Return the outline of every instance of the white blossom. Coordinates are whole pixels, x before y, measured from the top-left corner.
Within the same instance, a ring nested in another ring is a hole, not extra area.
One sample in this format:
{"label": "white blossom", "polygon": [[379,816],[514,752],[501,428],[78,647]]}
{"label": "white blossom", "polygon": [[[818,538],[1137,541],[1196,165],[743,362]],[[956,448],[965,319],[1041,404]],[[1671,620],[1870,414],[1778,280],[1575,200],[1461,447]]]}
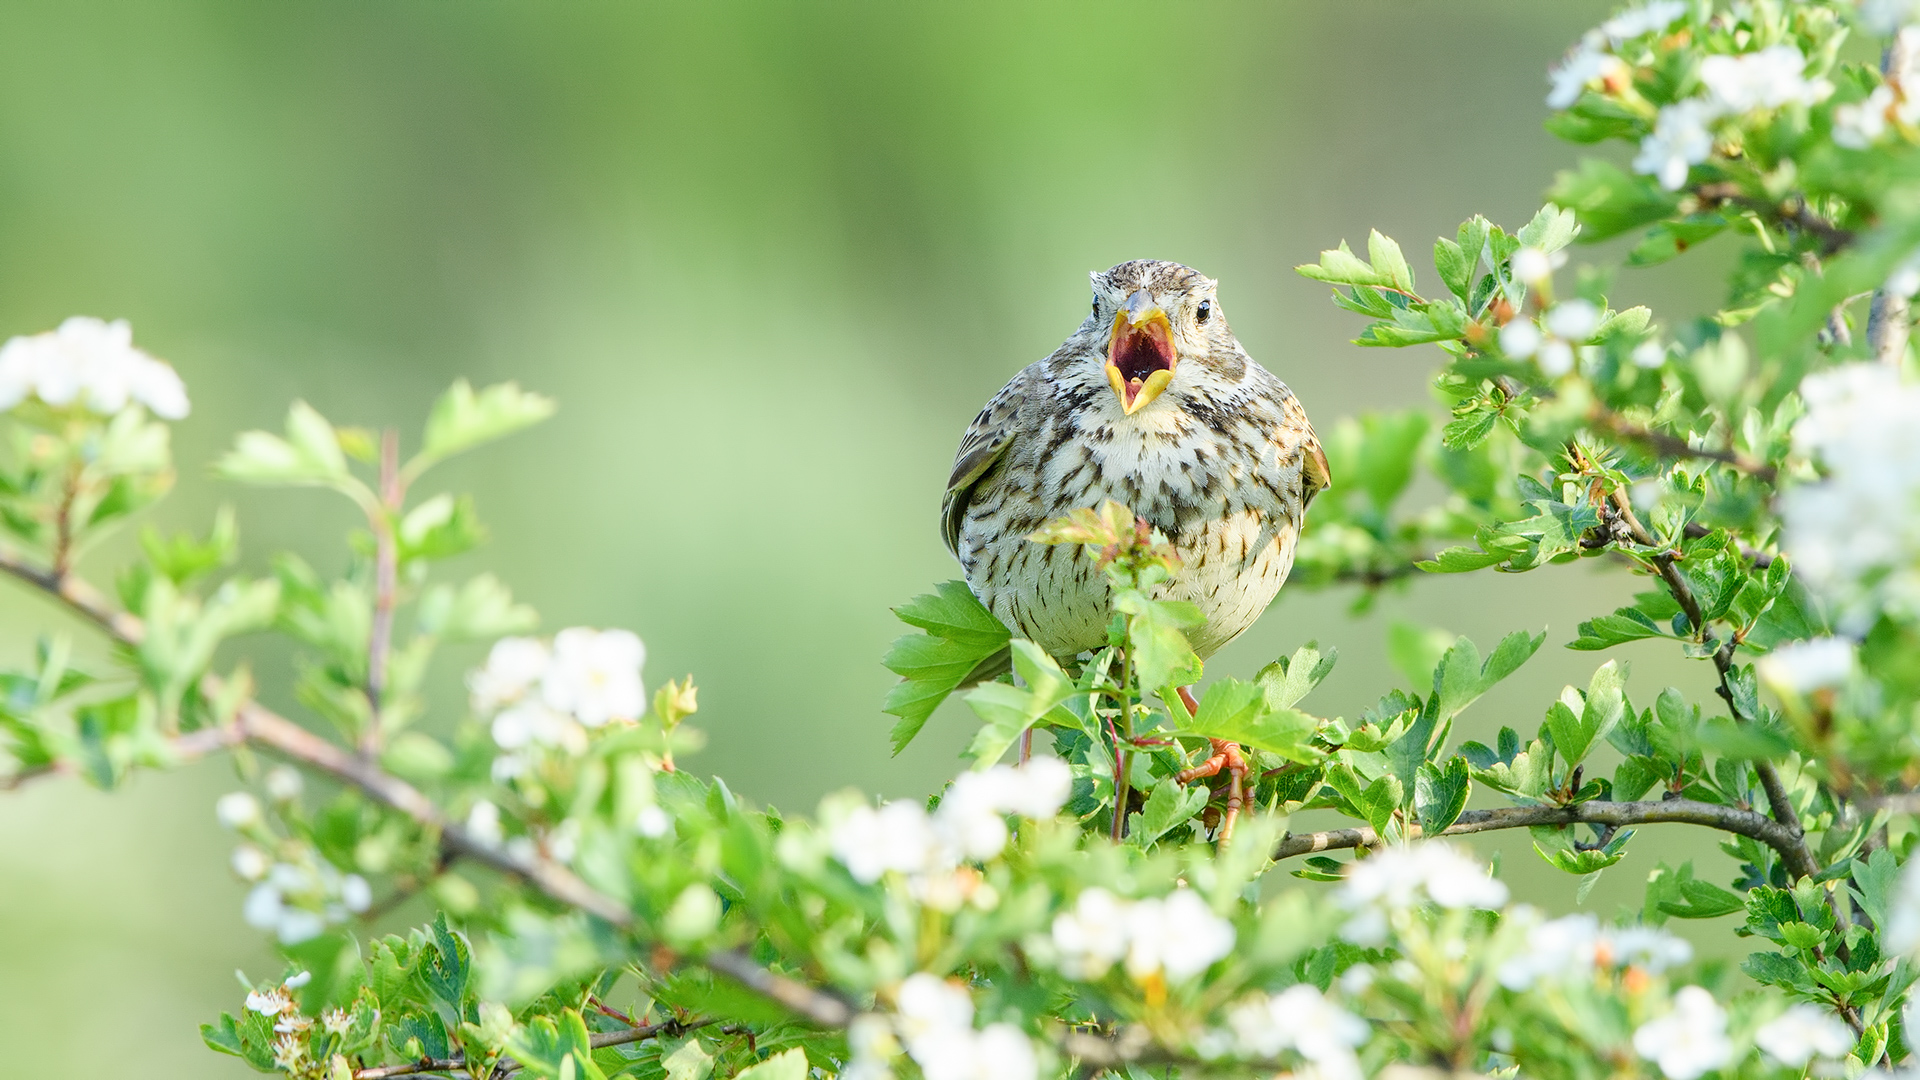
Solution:
{"label": "white blossom", "polygon": [[1528,359],[1535,355],[1543,337],[1538,326],[1530,319],[1522,317],[1510,320],[1500,329],[1499,340],[1502,352],[1513,359]]}
{"label": "white blossom", "polygon": [[1690,98],[1662,107],[1657,115],[1654,131],[1642,139],[1639,153],[1633,161],[1635,171],[1656,176],[1662,186],[1669,190],[1677,190],[1685,184],[1691,165],[1704,162],[1711,153],[1713,142],[1711,125],[1723,114],[1716,102],[1702,98]]}
{"label": "white blossom", "polygon": [[1653,0],[1647,4],[1619,12],[1600,26],[1599,30],[1616,44],[1648,33],[1665,31],[1671,24],[1688,13],[1688,4],[1683,0]]}
{"label": "white blossom", "polygon": [[1052,925],[1052,941],[1059,954],[1060,969],[1070,977],[1091,980],[1100,978],[1127,953],[1128,925],[1126,904],[1108,891],[1096,886],[1084,890],[1077,899],[1072,910],[1058,914]]}
{"label": "white blossom", "polygon": [[1881,36],[1891,36],[1905,24],[1920,16],[1920,4],[1913,0],[1864,0],[1859,9],[1859,18],[1862,26],[1871,33]]}
{"label": "white blossom", "polygon": [[1682,987],[1674,996],[1672,1013],[1641,1025],[1633,1035],[1633,1046],[1641,1057],[1655,1062],[1668,1080],[1694,1080],[1706,1073],[1725,1066],[1733,1061],[1733,1046],[1726,1034],[1727,1014],[1705,989],[1697,986]]}
{"label": "white blossom", "polygon": [[1512,278],[1533,287],[1550,277],[1554,270],[1566,262],[1566,254],[1560,251],[1549,253],[1533,246],[1523,246],[1514,253],[1509,262]]}
{"label": "white blossom", "polygon": [[134,347],[129,324],[123,320],[110,322],[88,317],[72,317],[52,332],[13,338],[0,347],[0,409],[11,409],[31,394],[52,407],[79,405],[99,414],[117,413],[131,401],[142,405],[155,415],[172,421],[184,418],[190,410],[184,385],[172,367]]}
{"label": "white blossom", "polygon": [[550,708],[571,714],[588,727],[598,727],[613,719],[637,719],[646,709],[640,671],[646,654],[642,641],[630,631],[617,629],[603,631],[582,627],[564,629],[555,636],[551,661],[542,680],[542,697]]}
{"label": "white blossom", "polygon": [[635,829],[641,836],[651,839],[657,839],[668,834],[673,828],[673,818],[658,805],[650,804],[641,809],[636,816]]}
{"label": "white blossom", "polygon": [[342,905],[349,911],[357,914],[366,912],[372,905],[371,887],[363,877],[357,874],[348,874],[342,878],[339,893]]}
{"label": "white blossom", "polygon": [[1631,362],[1638,367],[1651,369],[1661,367],[1666,361],[1668,354],[1668,347],[1657,338],[1649,338],[1636,346],[1630,354]]}
{"label": "white blossom", "polygon": [[1845,638],[1823,637],[1784,644],[1761,659],[1755,666],[1761,680],[1776,688],[1805,693],[1822,688],[1843,685],[1854,669],[1855,645]]}
{"label": "white blossom", "polygon": [[916,1044],[930,1034],[947,1029],[971,1029],[974,1012],[973,1000],[967,990],[959,984],[922,972],[911,975],[902,982],[896,994],[896,1006],[900,1020],[900,1033],[909,1051],[919,1061],[924,1057],[916,1048]]}
{"label": "white blossom", "polygon": [[1795,1069],[1801,1069],[1816,1056],[1831,1059],[1840,1059],[1854,1049],[1855,1039],[1848,1027],[1829,1011],[1807,1003],[1797,1003],[1755,1032],[1755,1042],[1762,1051],[1780,1063]]}
{"label": "white blossom", "polygon": [[1590,36],[1584,40],[1558,64],[1550,69],[1548,75],[1551,88],[1545,102],[1552,109],[1564,109],[1572,106],[1587,87],[1598,82],[1624,81],[1630,74],[1630,69],[1621,59],[1601,50],[1601,42]]}
{"label": "white blossom", "polygon": [[215,809],[216,817],[222,826],[237,831],[257,827],[264,823],[263,809],[257,798],[246,792],[231,792],[217,799]]}
{"label": "white blossom", "polygon": [[1599,327],[1601,320],[1601,313],[1598,307],[1586,299],[1574,298],[1557,303],[1545,313],[1543,321],[1547,330],[1555,336],[1572,343],[1582,343],[1590,339]]}
{"label": "white blossom", "polygon": [[502,843],[504,838],[499,807],[491,801],[479,800],[470,808],[466,822],[466,831],[471,839],[482,846],[497,847]]}
{"label": "white blossom", "polygon": [[1369,1024],[1329,1001],[1311,984],[1301,983],[1275,995],[1259,995],[1240,1001],[1226,1014],[1234,1052],[1246,1058],[1271,1059],[1288,1050],[1296,1051],[1329,1080],[1357,1080],[1361,1072],[1353,1050],[1366,1042],[1370,1034]]}
{"label": "white blossom", "polygon": [[883,1017],[868,1012],[855,1017],[848,1028],[847,1039],[851,1058],[839,1074],[839,1080],[892,1080],[891,1062],[902,1050],[894,1035],[892,1025]]}
{"label": "white blossom", "polygon": [[1342,931],[1347,940],[1362,944],[1378,944],[1387,929],[1386,915],[1408,911],[1428,901],[1448,909],[1478,908],[1496,909],[1507,903],[1507,886],[1490,876],[1483,865],[1446,843],[1429,841],[1389,847],[1351,864],[1338,894],[1340,900],[1357,914]]}
{"label": "white blossom", "polygon": [[[1576,914],[1540,923],[1528,929],[1526,951],[1502,964],[1497,973],[1502,984],[1511,990],[1526,990],[1542,979],[1589,979],[1596,970],[1637,966],[1655,974],[1691,960],[1692,948],[1686,941],[1653,928],[1637,926],[1604,928],[1592,914]],[[1531,917],[1531,909],[1526,909],[1515,917]]]}
{"label": "white blossom", "polygon": [[1888,114],[1895,104],[1895,94],[1891,87],[1883,85],[1875,88],[1863,101],[1838,105],[1834,112],[1833,140],[1838,145],[1854,149],[1867,149],[1888,130]]}
{"label": "white blossom", "polygon": [[252,991],[247,995],[245,1006],[247,1010],[270,1016],[278,1016],[292,1007],[292,1002],[284,987],[274,987],[264,991]]}
{"label": "white blossom", "polygon": [[271,864],[268,855],[258,847],[248,844],[242,844],[234,849],[230,859],[230,865],[236,875],[246,881],[258,881],[266,875]]}
{"label": "white blossom", "polygon": [[297,799],[303,791],[303,780],[298,771],[284,765],[275,767],[267,772],[263,780],[264,787],[270,799],[279,803],[288,803]]}
{"label": "white blossom", "polygon": [[1777,44],[1753,53],[1734,55],[1711,55],[1701,60],[1699,77],[1718,106],[1726,112],[1737,113],[1789,105],[1811,105],[1820,103],[1833,92],[1833,85],[1825,79],[1807,80],[1804,75],[1807,60],[1798,48],[1789,44]]}
{"label": "white blossom", "polygon": [[900,1031],[908,1052],[920,1066],[926,1080],[1036,1080],[1038,1063],[1029,1039],[1018,1028],[1006,1023],[994,1023],[979,1031],[972,1030],[974,1009],[971,997],[964,987],[923,972],[904,979],[896,997]]}
{"label": "white blossom", "polygon": [[533,638],[507,637],[497,641],[491,649],[484,666],[471,672],[467,680],[474,710],[485,715],[518,701],[539,683],[546,673],[551,654],[545,643]]}
{"label": "white blossom", "polygon": [[1873,363],[1854,363],[1811,375],[1799,387],[1808,409],[1792,431],[1795,449],[1823,464],[1826,479],[1791,488],[1779,499],[1785,545],[1797,572],[1817,594],[1834,606],[1839,628],[1851,634],[1865,631],[1880,609],[1909,614],[1920,611],[1920,386],[1905,381],[1896,368]]}
{"label": "white blossom", "polygon": [[1140,981],[1162,972],[1168,980],[1178,982],[1199,974],[1231,952],[1236,935],[1230,922],[1215,914],[1198,894],[1188,889],[1178,889],[1164,899],[1153,898],[1133,902],[1127,913],[1128,950],[1124,964],[1129,975]]}
{"label": "white blossom", "polygon": [[870,884],[889,871],[910,873],[928,870],[938,857],[942,846],[924,809],[912,802],[894,801],[876,809],[866,806],[856,807],[842,820],[831,827],[828,836],[830,850],[857,881]]}
{"label": "white blossom", "polygon": [[1909,953],[1920,949],[1920,861],[1908,862],[1903,870],[1885,929],[1884,946],[1889,953]]}

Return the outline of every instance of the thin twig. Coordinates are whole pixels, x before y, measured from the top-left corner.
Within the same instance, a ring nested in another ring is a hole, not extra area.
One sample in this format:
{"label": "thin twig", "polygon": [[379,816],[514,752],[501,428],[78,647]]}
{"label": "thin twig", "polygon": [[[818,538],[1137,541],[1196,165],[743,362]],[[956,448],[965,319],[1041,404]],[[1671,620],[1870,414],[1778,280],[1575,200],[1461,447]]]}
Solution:
{"label": "thin twig", "polygon": [[1853,231],[1833,224],[1812,211],[1804,197],[1796,194],[1779,201],[1750,196],[1733,182],[1722,182],[1699,185],[1693,191],[1703,203],[1714,206],[1726,204],[1740,207],[1814,237],[1819,241],[1818,253],[1823,258],[1829,257],[1852,243],[1857,236]]}
{"label": "thin twig", "polygon": [[1597,429],[1624,440],[1642,444],[1661,456],[1680,458],[1695,458],[1716,461],[1770,483],[1777,479],[1777,471],[1774,466],[1736,451],[1694,446],[1684,438],[1633,423],[1608,410],[1596,408],[1588,420]]}
{"label": "thin twig", "polygon": [[397,540],[398,518],[404,496],[400,483],[398,431],[387,427],[382,436],[379,459],[379,489],[380,513],[370,522],[375,534],[375,601],[369,640],[367,695],[370,713],[368,727],[361,737],[361,753],[370,758],[378,755],[382,740],[382,709],[392,643],[392,633],[397,594]]}
{"label": "thin twig", "polygon": [[[1799,836],[1765,815],[1752,810],[1685,799],[1635,802],[1592,801],[1565,806],[1524,806],[1463,812],[1456,822],[1433,836],[1455,836],[1517,828],[1587,824],[1613,829],[1656,823],[1693,824],[1752,838],[1786,855],[1786,851],[1799,843]],[[1278,860],[1321,851],[1378,846],[1380,839],[1371,826],[1286,835],[1275,850],[1274,859]],[[1422,835],[1417,824],[1408,825],[1409,835]]]}

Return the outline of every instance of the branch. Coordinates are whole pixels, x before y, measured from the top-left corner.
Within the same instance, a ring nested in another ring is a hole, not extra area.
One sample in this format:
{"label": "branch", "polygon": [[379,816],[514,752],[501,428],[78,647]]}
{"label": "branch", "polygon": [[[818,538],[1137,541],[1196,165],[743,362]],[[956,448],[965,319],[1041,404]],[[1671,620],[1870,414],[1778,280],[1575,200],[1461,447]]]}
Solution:
{"label": "branch", "polygon": [[1624,440],[1641,444],[1663,457],[1696,458],[1716,461],[1769,483],[1778,479],[1775,466],[1735,451],[1694,446],[1686,439],[1627,421],[1612,411],[1596,408],[1588,419],[1596,429]]}
{"label": "branch", "polygon": [[[639,1025],[628,1029],[589,1034],[589,1046],[597,1049],[643,1041],[661,1035],[672,1038],[684,1033],[717,1023],[718,1019],[705,1018],[689,1021],[670,1020],[655,1024]],[[464,1054],[442,1059],[426,1058],[411,1063],[356,1069],[352,1074],[354,1080],[402,1080],[407,1077],[425,1076],[464,1070],[467,1064]],[[506,1077],[521,1071],[522,1066],[510,1059],[502,1059],[492,1075]]]}
{"label": "branch", "polygon": [[1696,196],[1704,203],[1715,206],[1730,205],[1737,206],[1780,224],[1790,226],[1805,234],[1819,239],[1819,256],[1828,257],[1853,243],[1857,236],[1853,231],[1832,224],[1811,210],[1804,197],[1794,194],[1779,202],[1746,194],[1735,182],[1702,184],[1694,189]]}
{"label": "branch", "polygon": [[[1755,839],[1787,857],[1790,850],[1803,844],[1798,833],[1756,811],[1686,799],[1657,801],[1631,802],[1592,801],[1565,806],[1524,806],[1463,812],[1457,821],[1434,836],[1454,836],[1517,828],[1587,824],[1616,828],[1646,824],[1675,823],[1699,825]],[[1278,860],[1320,851],[1377,846],[1381,840],[1370,826],[1284,836],[1273,855]],[[1409,825],[1409,835],[1421,835],[1418,825]]]}

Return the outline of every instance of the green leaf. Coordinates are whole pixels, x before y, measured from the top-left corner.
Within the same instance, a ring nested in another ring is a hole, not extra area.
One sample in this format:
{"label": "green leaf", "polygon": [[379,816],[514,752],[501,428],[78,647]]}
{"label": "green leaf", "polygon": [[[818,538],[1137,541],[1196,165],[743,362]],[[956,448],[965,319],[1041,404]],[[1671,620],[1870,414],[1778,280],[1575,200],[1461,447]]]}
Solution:
{"label": "green leaf", "polygon": [[1603,847],[1584,849],[1575,847],[1567,830],[1559,827],[1536,827],[1531,830],[1535,838],[1534,848],[1543,859],[1562,871],[1578,876],[1592,874],[1618,863],[1624,857],[1626,844],[1636,830],[1629,829],[1618,831]]}
{"label": "green leaf", "polygon": [[139,539],[142,551],[155,570],[180,587],[214,570],[232,564],[237,556],[237,530],[232,506],[223,505],[216,513],[207,538],[203,541],[185,532],[167,538],[152,526],[143,527]]}
{"label": "green leaf", "polygon": [[1179,725],[1184,733],[1237,742],[1246,747],[1263,750],[1297,762],[1314,763],[1323,756],[1311,746],[1311,739],[1321,723],[1318,719],[1292,708],[1273,709],[1268,707],[1265,690],[1260,684],[1220,678],[1207,687],[1198,712],[1191,722]]}
{"label": "green leaf", "polygon": [[1113,605],[1116,610],[1133,617],[1130,622],[1132,661],[1139,684],[1148,687],[1192,685],[1202,677],[1202,665],[1183,632],[1187,628],[1201,625],[1206,619],[1195,605],[1182,601],[1156,601],[1135,590],[1125,589],[1116,594]]}
{"label": "green leaf", "polygon": [[538,615],[531,607],[514,601],[508,588],[492,575],[482,573],[455,588],[445,584],[430,588],[421,601],[415,616],[419,632],[451,640],[481,640],[530,631],[538,624]]}
{"label": "green leaf", "polygon": [[1555,748],[1569,768],[1580,763],[1596,743],[1619,723],[1625,711],[1624,687],[1627,667],[1620,661],[1609,661],[1596,671],[1584,695],[1572,687],[1565,688],[1560,698],[1548,709],[1546,722],[1554,740]]}
{"label": "green leaf", "polygon": [[1330,647],[1323,654],[1316,642],[1310,641],[1293,652],[1291,657],[1282,657],[1259,670],[1254,681],[1263,689],[1267,709],[1274,710],[1289,708],[1298,703],[1331,672],[1337,659],[1337,650]]}
{"label": "green leaf", "polygon": [[426,500],[403,517],[397,530],[398,554],[401,561],[444,559],[471,550],[485,540],[486,533],[478,518],[472,498],[465,496],[458,498],[443,494]]}
{"label": "green leaf", "polygon": [[1434,712],[1442,722],[1457,715],[1531,658],[1545,640],[1545,630],[1536,635],[1516,631],[1505,636],[1483,663],[1474,644],[1466,638],[1459,638],[1447,651],[1433,675],[1433,687],[1437,700]]}
{"label": "green leaf", "polygon": [[920,596],[894,610],[899,618],[924,632],[898,638],[882,663],[905,680],[890,691],[882,710],[899,718],[892,731],[893,753],[898,754],[917,734],[934,711],[955,689],[1006,668],[1011,634],[975,597],[963,581],[949,581],[938,586],[936,593]]}
{"label": "green leaf", "polygon": [[1065,726],[1077,726],[1077,721],[1060,706],[1075,693],[1074,683],[1048,654],[1029,641],[1014,639],[1011,643],[1015,670],[1026,683],[1025,688],[996,682],[983,684],[967,695],[967,703],[984,722],[964,755],[972,759],[976,769],[985,769],[999,760],[1027,729],[1058,709],[1061,714],[1052,721]]}
{"label": "green leaf", "polygon": [[1877,927],[1886,927],[1895,901],[1900,873],[1900,867],[1892,852],[1882,846],[1867,856],[1854,859],[1850,871],[1853,894],[1862,911],[1866,913]]}
{"label": "green leaf", "polygon": [[1577,170],[1560,172],[1548,192],[1548,198],[1556,205],[1573,211],[1582,227],[1581,236],[1584,242],[1592,243],[1670,216],[1678,206],[1678,195],[1664,191],[1652,178],[1627,173],[1612,163],[1589,157],[1582,160]]}
{"label": "green leaf", "polygon": [[1384,283],[1410,294],[1415,292],[1413,273],[1397,243],[1377,230],[1372,230],[1369,236],[1369,257],[1375,271],[1387,279]]}
{"label": "green leaf", "polygon": [[1432,762],[1422,762],[1415,783],[1415,807],[1423,832],[1434,836],[1454,823],[1465,808],[1471,786],[1469,762],[1457,756],[1448,760],[1443,768]]}
{"label": "green leaf", "polygon": [[476,392],[465,379],[460,379],[435,402],[428,419],[423,450],[407,468],[415,475],[427,465],[486,442],[500,438],[550,417],[557,407],[551,399],[522,390],[515,382],[497,384]]}
{"label": "green leaf", "polygon": [[573,1009],[563,1009],[557,1017],[533,1016],[507,1040],[507,1049],[525,1071],[544,1080],[606,1080],[605,1073],[594,1063],[590,1038],[581,1013]]}
{"label": "green leaf", "polygon": [[1390,275],[1373,267],[1353,254],[1346,242],[1342,241],[1337,249],[1321,251],[1319,263],[1296,266],[1296,272],[1311,279],[1331,284],[1342,284],[1356,286],[1394,286],[1394,281]]}
{"label": "green leaf", "polygon": [[1581,231],[1575,212],[1550,203],[1542,206],[1531,220],[1515,234],[1521,245],[1534,247],[1549,253],[1560,250],[1570,244]]}
{"label": "green leaf", "polygon": [[1596,651],[1627,642],[1653,637],[1671,636],[1637,607],[1624,607],[1616,610],[1614,614],[1579,623],[1579,637],[1566,645],[1570,650]]}
{"label": "green leaf", "polygon": [[1167,833],[1191,820],[1204,809],[1211,793],[1204,784],[1184,785],[1167,776],[1154,786],[1141,810],[1129,814],[1128,842],[1140,848],[1149,847]]}
{"label": "green leaf", "polygon": [[229,479],[253,483],[297,485],[338,485],[350,479],[347,463],[333,429],[327,420],[303,401],[296,401],[289,410],[284,438],[261,431],[245,431],[237,438],[235,447],[215,465],[216,473]]}
{"label": "green leaf", "polygon": [[1469,572],[1502,563],[1508,558],[1504,555],[1463,546],[1454,546],[1442,550],[1432,560],[1415,562],[1418,568],[1428,573],[1458,573]]}
{"label": "green leaf", "polygon": [[662,1044],[659,1062],[665,1071],[667,1080],[706,1080],[712,1073],[713,1057],[697,1037],[688,1037]]}
{"label": "green leaf", "polygon": [[1465,251],[1458,242],[1444,238],[1436,239],[1433,258],[1437,272],[1448,290],[1464,302],[1470,301],[1473,273],[1477,266],[1480,251]]}

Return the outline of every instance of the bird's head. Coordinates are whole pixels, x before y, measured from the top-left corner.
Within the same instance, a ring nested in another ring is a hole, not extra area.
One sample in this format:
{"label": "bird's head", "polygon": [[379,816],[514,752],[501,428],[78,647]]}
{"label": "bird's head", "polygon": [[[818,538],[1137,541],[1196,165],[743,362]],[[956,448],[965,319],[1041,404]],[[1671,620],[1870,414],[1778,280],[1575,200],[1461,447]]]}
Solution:
{"label": "bird's head", "polygon": [[1167,390],[1184,364],[1201,363],[1221,340],[1231,340],[1215,294],[1216,282],[1181,264],[1137,259],[1091,275],[1093,290],[1092,311],[1084,331],[1103,343],[1104,374],[1125,415],[1137,414]]}

